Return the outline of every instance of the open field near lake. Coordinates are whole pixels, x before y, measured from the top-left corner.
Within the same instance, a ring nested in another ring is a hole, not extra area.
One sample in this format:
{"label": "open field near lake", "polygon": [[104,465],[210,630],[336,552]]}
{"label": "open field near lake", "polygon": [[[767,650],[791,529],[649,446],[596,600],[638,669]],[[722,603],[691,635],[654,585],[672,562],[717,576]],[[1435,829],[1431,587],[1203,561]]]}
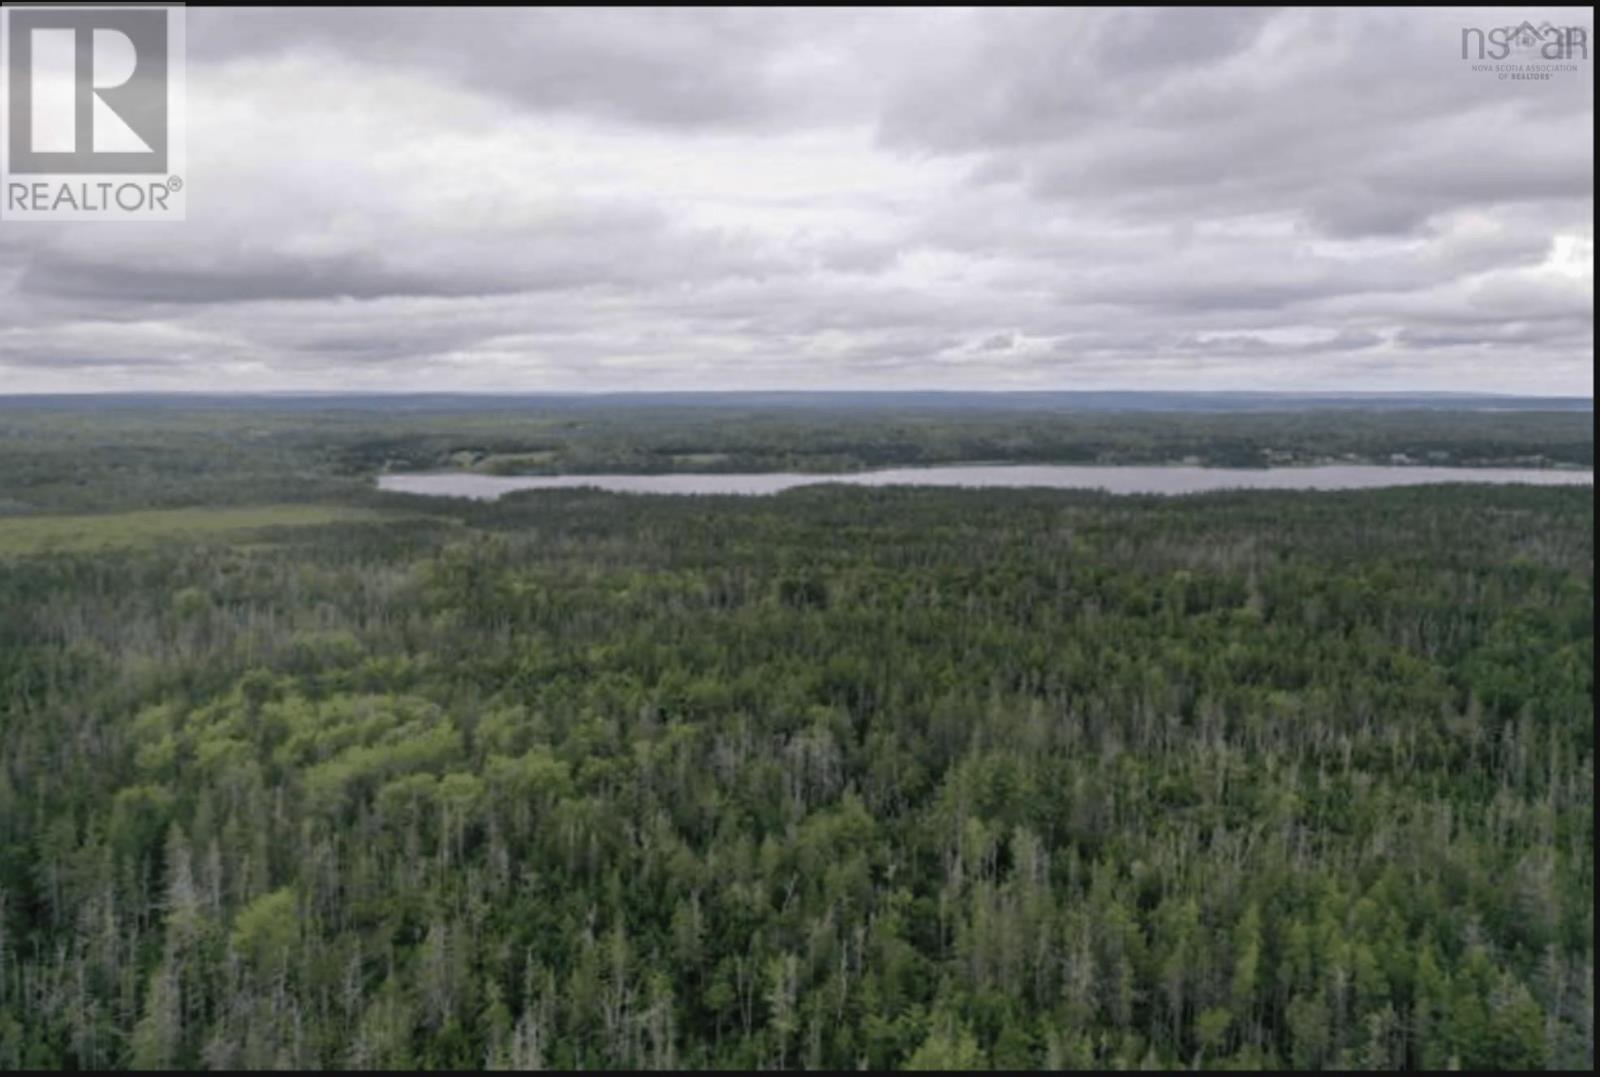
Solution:
{"label": "open field near lake", "polygon": [[394,514],[354,507],[289,504],[225,508],[197,508],[109,513],[0,517],[0,556],[79,551],[223,538],[232,541],[269,537],[273,529],[311,527],[325,524],[371,522],[393,518]]}

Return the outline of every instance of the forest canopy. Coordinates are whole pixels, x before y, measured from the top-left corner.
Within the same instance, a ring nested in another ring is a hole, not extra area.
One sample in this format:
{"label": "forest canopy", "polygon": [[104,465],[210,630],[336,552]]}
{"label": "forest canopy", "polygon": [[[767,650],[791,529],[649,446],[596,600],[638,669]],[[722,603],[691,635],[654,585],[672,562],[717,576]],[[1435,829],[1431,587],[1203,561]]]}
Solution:
{"label": "forest canopy", "polygon": [[[709,441],[604,423],[602,434],[494,433],[503,420],[424,415],[411,436],[397,419],[180,414],[150,428],[128,418],[0,422],[10,520],[0,520],[0,1068],[480,1067],[929,1068],[1591,1068],[1594,1058],[1593,492],[1590,487],[1446,486],[1336,493],[1246,492],[1166,498],[1063,491],[805,488],[762,499],[533,491],[488,504],[377,494],[367,484],[384,462],[434,463],[463,448],[591,453],[610,464],[663,451],[739,453],[802,435],[753,421]],[[1501,417],[1386,432],[1357,453],[1431,444],[1529,447]],[[1128,451],[1169,452],[1191,434],[1149,418],[1104,435]],[[894,435],[857,426],[839,466],[863,466]],[[74,527],[75,542],[15,537],[44,514]],[[930,433],[925,459],[968,450],[967,432]],[[319,512],[286,517],[263,507],[316,502]],[[201,529],[190,512],[234,512]]]}

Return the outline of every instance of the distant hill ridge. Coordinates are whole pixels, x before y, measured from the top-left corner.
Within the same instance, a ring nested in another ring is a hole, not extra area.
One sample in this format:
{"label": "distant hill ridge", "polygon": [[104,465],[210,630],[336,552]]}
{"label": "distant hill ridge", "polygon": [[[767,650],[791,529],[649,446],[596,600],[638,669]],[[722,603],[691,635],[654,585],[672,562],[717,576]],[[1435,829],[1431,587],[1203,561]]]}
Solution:
{"label": "distant hill ridge", "polygon": [[842,410],[1013,411],[1046,412],[1269,412],[1323,410],[1535,411],[1593,412],[1593,397],[1529,396],[1442,392],[1355,392],[1147,391],[795,391],[540,393],[348,393],[342,392],[25,394],[0,396],[0,410],[236,409],[241,410],[513,411],[520,408],[579,411],[617,407]]}

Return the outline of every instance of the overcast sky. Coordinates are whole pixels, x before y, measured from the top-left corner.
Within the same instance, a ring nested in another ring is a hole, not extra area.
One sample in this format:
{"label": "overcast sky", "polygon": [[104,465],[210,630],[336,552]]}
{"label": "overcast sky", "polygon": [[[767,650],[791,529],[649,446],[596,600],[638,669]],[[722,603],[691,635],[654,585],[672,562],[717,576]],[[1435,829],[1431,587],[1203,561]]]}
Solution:
{"label": "overcast sky", "polygon": [[188,10],[188,221],[168,224],[0,223],[0,391],[321,389],[552,390],[837,388],[1428,389],[1593,394],[1593,60],[1546,81],[1505,81],[1460,59],[1461,28],[1545,21],[1592,28],[1588,10],[728,11]]}

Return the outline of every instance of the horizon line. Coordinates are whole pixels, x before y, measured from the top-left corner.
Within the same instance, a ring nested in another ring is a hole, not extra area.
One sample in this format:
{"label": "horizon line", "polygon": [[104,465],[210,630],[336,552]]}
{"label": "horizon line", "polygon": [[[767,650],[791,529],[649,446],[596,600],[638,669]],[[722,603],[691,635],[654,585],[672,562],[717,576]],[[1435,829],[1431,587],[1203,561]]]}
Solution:
{"label": "horizon line", "polygon": [[1108,394],[1166,396],[1228,395],[1241,396],[1412,396],[1484,398],[1593,400],[1593,393],[1520,392],[1516,391],[1443,389],[1241,389],[1233,388],[1169,389],[1096,388],[1092,389],[1032,388],[979,389],[930,388],[884,388],[665,389],[390,389],[374,388],[328,389],[131,389],[14,390],[0,391],[0,399],[35,397],[185,396],[208,397],[340,396],[402,397],[407,396],[487,396],[510,397],[558,396],[573,397],[707,395],[963,395],[1104,395]]}

